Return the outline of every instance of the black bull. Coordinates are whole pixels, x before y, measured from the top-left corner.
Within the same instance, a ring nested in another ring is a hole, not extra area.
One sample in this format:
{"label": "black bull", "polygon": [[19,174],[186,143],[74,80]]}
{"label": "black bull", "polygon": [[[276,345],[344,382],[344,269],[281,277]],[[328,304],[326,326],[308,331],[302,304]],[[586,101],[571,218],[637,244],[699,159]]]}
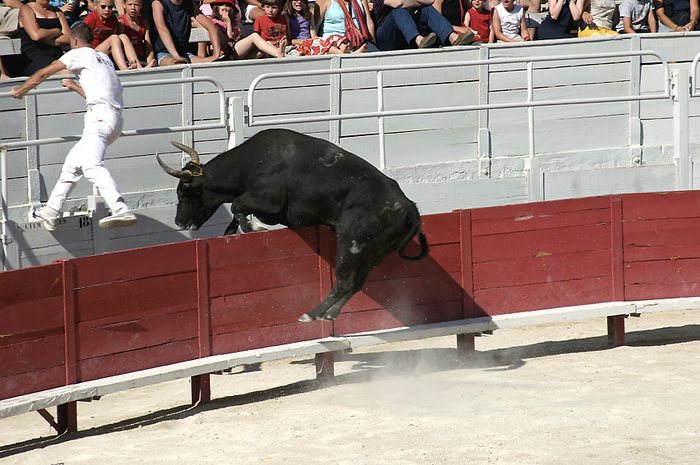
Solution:
{"label": "black bull", "polygon": [[[157,156],[158,161],[167,173],[180,179],[177,189],[178,203],[175,222],[179,227],[198,229],[213,215],[220,205],[230,202],[233,219],[224,234],[234,234],[240,226],[244,232],[252,231],[252,226],[246,217],[251,214],[268,224],[283,224],[293,229],[324,224],[334,229],[337,238],[336,283],[329,295],[317,307],[299,317],[300,321],[336,318],[347,301],[362,288],[369,272],[391,252],[397,251],[403,259],[418,260],[428,254],[427,242],[420,229],[421,221],[417,206],[406,197],[396,182],[359,157],[329,142],[288,130],[272,129],[260,132],[239,146],[224,152],[205,164],[200,164],[197,152],[183,144],[172,143],[190,155],[192,160],[180,170],[171,169]],[[405,255],[404,248],[418,233],[421,251],[415,256]]]}

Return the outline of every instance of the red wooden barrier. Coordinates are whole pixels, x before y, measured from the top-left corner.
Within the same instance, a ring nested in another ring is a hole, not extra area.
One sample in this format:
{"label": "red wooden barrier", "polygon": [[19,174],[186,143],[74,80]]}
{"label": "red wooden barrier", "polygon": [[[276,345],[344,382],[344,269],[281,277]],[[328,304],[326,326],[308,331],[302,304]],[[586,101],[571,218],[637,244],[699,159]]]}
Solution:
{"label": "red wooden barrier", "polygon": [[[633,194],[487,208],[424,216],[424,227],[431,249],[429,257],[412,263],[392,254],[370,274],[364,290],[352,298],[336,322],[297,323],[297,317],[317,304],[333,285],[334,238],[328,229],[286,230],[185,242],[68,260],[57,264],[0,273],[0,400],[62,385],[213,355],[361,331],[598,302],[700,296],[700,191],[655,194]],[[206,400],[208,377],[198,377],[193,385],[196,399]],[[611,320],[611,329],[624,335],[624,320]],[[329,359],[321,359],[318,366],[329,371]],[[471,347],[472,342],[462,337],[461,347]]]}

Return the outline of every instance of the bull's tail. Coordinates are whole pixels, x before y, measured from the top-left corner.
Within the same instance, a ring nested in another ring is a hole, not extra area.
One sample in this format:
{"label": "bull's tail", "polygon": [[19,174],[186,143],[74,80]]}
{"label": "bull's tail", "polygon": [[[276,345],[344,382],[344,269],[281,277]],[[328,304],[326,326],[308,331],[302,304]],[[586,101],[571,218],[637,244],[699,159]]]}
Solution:
{"label": "bull's tail", "polygon": [[[404,259],[409,260],[419,260],[425,257],[428,253],[429,249],[425,235],[420,230],[421,223],[419,214],[415,205],[412,205],[413,208],[408,211],[406,220],[412,225],[410,230],[402,242],[398,250],[399,255]],[[405,248],[411,241],[416,234],[418,234],[418,238],[421,249],[417,255],[406,255],[404,251]]]}

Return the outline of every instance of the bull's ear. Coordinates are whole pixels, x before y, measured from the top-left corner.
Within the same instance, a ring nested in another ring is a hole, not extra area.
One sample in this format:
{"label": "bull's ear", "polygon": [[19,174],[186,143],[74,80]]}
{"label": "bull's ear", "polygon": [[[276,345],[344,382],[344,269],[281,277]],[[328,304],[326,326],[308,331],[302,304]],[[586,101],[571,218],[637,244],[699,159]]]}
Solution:
{"label": "bull's ear", "polygon": [[163,162],[158,153],[156,151],[156,157],[159,164],[164,171],[168,174],[181,180],[185,182],[190,182],[192,178],[192,173],[188,170],[181,170],[173,169]]}

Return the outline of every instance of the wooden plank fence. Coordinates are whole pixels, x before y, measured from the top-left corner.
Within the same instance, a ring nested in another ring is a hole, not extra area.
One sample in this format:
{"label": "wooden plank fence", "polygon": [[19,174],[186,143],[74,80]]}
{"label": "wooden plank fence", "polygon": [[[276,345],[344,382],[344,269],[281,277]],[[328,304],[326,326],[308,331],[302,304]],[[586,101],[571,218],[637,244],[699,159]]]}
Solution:
{"label": "wooden plank fence", "polygon": [[579,318],[608,316],[611,344],[624,343],[624,316],[654,307],[639,301],[700,296],[700,191],[608,196],[466,210],[422,217],[431,255],[420,261],[408,262],[393,254],[372,272],[363,291],[354,296],[335,322],[298,323],[296,318],[319,302],[333,284],[334,235],[326,228],[311,228],[299,231],[281,230],[184,242],[78,258],[0,274],[0,418],[36,409],[53,421],[46,408],[58,405],[57,430],[77,430],[76,400],[180,377],[193,378],[193,402],[209,401],[208,374],[242,363],[313,354],[323,375],[332,376],[333,352],[368,344],[448,334],[458,335],[458,348],[473,349],[473,335],[503,327]]}

